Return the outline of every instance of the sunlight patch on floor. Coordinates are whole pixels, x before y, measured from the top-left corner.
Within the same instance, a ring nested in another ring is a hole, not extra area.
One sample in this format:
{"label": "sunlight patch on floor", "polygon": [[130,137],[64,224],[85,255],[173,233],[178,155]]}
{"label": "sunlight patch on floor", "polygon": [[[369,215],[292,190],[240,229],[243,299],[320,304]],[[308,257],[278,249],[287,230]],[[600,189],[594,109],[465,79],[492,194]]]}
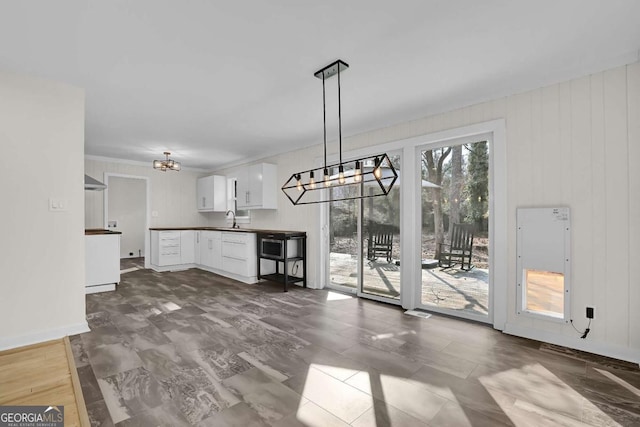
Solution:
{"label": "sunlight patch on floor", "polygon": [[353,297],[354,296],[346,295],[341,293],[329,291],[327,297],[327,301],[335,301],[348,299],[352,299]]}
{"label": "sunlight patch on floor", "polygon": [[174,311],[180,309],[181,307],[176,304],[172,302],[168,302],[161,305],[167,310],[170,311]]}
{"label": "sunlight patch on floor", "polygon": [[640,397],[640,390],[627,382],[608,371],[596,368],[594,368],[597,372],[614,382],[628,390],[634,394]]}
{"label": "sunlight patch on floor", "polygon": [[[565,382],[538,362],[517,368],[506,369],[491,375],[479,377],[479,381],[502,409],[506,415],[517,420],[525,414],[529,416],[536,415],[551,420],[557,421],[562,419],[565,424],[570,425],[577,422],[581,422],[584,416],[609,424],[615,425],[614,420]],[[512,404],[504,401],[501,397],[506,395],[510,396],[516,400]]]}

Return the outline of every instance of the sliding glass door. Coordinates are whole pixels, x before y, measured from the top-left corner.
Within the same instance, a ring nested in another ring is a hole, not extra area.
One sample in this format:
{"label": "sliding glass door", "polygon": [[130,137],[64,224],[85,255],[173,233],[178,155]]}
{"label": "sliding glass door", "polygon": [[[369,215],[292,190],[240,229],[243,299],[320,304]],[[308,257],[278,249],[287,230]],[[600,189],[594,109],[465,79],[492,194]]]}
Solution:
{"label": "sliding glass door", "polygon": [[419,151],[421,163],[421,235],[422,279],[419,306],[425,309],[485,322],[490,322],[489,237],[489,208],[491,204],[489,198],[490,155],[488,141],[480,141],[472,143],[456,144],[439,148],[425,147]]}
{"label": "sliding glass door", "polygon": [[[389,153],[390,159],[399,176],[393,188],[387,196],[371,197],[352,200],[333,200],[340,197],[344,191],[354,191],[350,196],[375,194],[370,186],[377,183],[364,183],[358,188],[348,189],[341,187],[331,189],[328,217],[329,229],[329,286],[340,290],[354,293],[359,296],[392,303],[399,304],[401,291],[400,270],[400,228],[401,158],[399,153]],[[382,168],[382,173],[389,173],[388,169]]]}

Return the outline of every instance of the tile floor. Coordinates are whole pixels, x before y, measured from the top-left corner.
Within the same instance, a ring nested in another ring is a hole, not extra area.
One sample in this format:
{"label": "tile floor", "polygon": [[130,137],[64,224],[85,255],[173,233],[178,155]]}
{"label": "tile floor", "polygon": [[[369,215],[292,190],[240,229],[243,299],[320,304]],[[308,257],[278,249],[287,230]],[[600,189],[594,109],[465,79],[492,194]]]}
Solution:
{"label": "tile floor", "polygon": [[285,294],[277,284],[246,285],[196,269],[182,272],[156,273],[150,270],[137,270],[124,274],[116,292],[87,295],[87,316],[92,332],[72,337],[71,341],[92,425],[97,426],[349,426],[360,426],[640,425],[640,371],[631,364],[578,353],[502,334],[486,326],[434,315],[427,320],[405,315],[400,308],[331,292],[297,288]]}

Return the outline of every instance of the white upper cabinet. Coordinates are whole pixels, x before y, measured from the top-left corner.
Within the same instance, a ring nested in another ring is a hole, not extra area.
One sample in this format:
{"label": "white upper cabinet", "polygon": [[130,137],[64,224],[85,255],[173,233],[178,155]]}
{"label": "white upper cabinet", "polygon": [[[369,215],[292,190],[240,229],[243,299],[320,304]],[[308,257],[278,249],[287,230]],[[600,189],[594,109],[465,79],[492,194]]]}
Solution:
{"label": "white upper cabinet", "polygon": [[277,192],[278,188],[277,179],[277,166],[272,164],[262,163],[249,166],[238,172],[237,177],[237,205],[238,209],[277,209]]}
{"label": "white upper cabinet", "polygon": [[211,175],[206,177],[198,178],[197,183],[197,209],[201,212],[224,212],[227,210],[226,201],[226,176]]}

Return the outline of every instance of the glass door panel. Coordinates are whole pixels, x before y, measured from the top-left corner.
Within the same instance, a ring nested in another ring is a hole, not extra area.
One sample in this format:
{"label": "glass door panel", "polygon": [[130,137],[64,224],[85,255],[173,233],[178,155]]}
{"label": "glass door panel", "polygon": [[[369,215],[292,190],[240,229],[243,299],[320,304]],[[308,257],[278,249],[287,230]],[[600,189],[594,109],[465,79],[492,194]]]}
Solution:
{"label": "glass door panel", "polygon": [[[363,216],[362,221],[362,238],[361,243],[362,277],[361,286],[359,292],[362,296],[372,296],[392,299],[399,302],[401,290],[400,267],[400,178],[398,178],[389,194],[384,196],[361,199]],[[400,155],[390,155],[390,159],[399,176],[401,176],[400,163]],[[374,183],[367,183],[363,189],[364,195],[374,190],[368,186]]]}
{"label": "glass door panel", "polygon": [[358,199],[352,200],[333,200],[338,197],[342,197],[345,192],[350,192],[349,196],[358,196],[359,188],[343,187],[336,187],[329,190],[331,202],[329,202],[329,240],[330,252],[329,271],[330,285],[337,288],[349,288],[344,290],[356,291],[358,284],[358,255],[359,251],[358,226],[360,211],[360,204]]}
{"label": "glass door panel", "polygon": [[[489,321],[490,282],[489,273],[489,143],[484,141],[467,144],[460,144],[439,148],[421,150],[421,212],[422,280],[420,306],[426,309],[481,321]],[[470,241],[468,233],[461,230],[471,230],[473,236]]]}

